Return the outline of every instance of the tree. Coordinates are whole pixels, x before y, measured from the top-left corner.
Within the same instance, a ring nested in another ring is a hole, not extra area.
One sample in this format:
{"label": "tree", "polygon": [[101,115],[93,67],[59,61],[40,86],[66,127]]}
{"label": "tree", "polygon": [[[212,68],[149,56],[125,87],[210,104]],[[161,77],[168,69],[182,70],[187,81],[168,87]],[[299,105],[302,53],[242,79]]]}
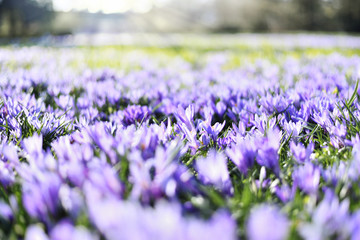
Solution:
{"label": "tree", "polygon": [[354,32],[360,32],[360,1],[348,0],[341,0],[340,3],[340,9],[338,13],[339,18],[343,25],[344,30]]}
{"label": "tree", "polygon": [[23,36],[31,34],[30,28],[29,28],[31,24],[36,23],[40,25],[41,22],[49,22],[44,20],[50,20],[52,13],[52,0],[0,0],[0,24],[8,23],[8,30],[9,28],[7,35],[11,37]]}
{"label": "tree", "polygon": [[298,17],[297,22],[299,26],[298,27],[303,30],[318,30],[321,26],[321,20],[323,19],[323,15],[321,3],[321,0],[294,0],[295,8],[298,12]]}

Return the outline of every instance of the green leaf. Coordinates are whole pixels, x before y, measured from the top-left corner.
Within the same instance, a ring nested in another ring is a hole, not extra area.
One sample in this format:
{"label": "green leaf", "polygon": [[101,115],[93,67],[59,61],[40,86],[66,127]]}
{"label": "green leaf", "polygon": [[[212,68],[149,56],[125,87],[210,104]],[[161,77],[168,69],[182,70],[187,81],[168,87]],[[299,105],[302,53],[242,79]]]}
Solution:
{"label": "green leaf", "polygon": [[359,80],[358,79],[353,93],[351,97],[347,103],[346,102],[347,107],[350,107],[353,103],[357,97],[357,92],[359,84]]}

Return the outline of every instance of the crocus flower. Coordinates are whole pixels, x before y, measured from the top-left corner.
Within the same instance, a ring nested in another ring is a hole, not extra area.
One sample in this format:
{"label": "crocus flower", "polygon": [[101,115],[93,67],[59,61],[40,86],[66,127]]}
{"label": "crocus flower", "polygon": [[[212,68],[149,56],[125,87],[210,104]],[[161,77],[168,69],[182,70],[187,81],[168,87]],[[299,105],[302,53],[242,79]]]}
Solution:
{"label": "crocus flower", "polygon": [[278,112],[278,113],[283,111],[288,107],[290,103],[289,99],[287,99],[280,95],[272,96],[270,94],[266,94],[268,95],[264,96],[260,99],[260,103],[265,110],[270,114],[274,112]]}
{"label": "crocus flower", "polygon": [[350,232],[348,227],[350,223],[349,211],[349,201],[346,199],[340,203],[337,197],[331,191],[327,191],[324,198],[314,211],[312,213],[312,219],[311,223],[303,223],[299,225],[299,231],[302,237],[306,239],[312,239],[316,240],[327,239],[333,236],[337,236],[341,239],[345,239],[349,237],[349,232]]}
{"label": "crocus flower", "polygon": [[267,119],[266,115],[260,115],[262,116],[255,115],[255,119],[250,122],[261,132],[259,133],[265,133],[267,129],[272,130],[275,126],[276,122],[276,118]]}
{"label": "crocus flower", "polygon": [[276,196],[283,202],[286,203],[292,200],[294,197],[296,189],[296,188],[295,184],[291,189],[288,185],[283,185],[281,186],[276,186],[275,191]]}
{"label": "crocus flower", "polygon": [[310,160],[310,156],[312,153],[314,149],[314,143],[310,142],[306,148],[305,148],[303,144],[299,142],[300,143],[294,143],[296,142],[292,141],[290,143],[290,150],[294,157],[297,162],[302,163],[306,161]]}
{"label": "crocus flower", "polygon": [[99,239],[97,235],[90,232],[85,228],[83,227],[75,227],[68,221],[64,220],[59,223],[51,230],[50,237],[51,240],[75,240],[79,239],[88,240],[95,240]]}
{"label": "crocus flower", "polygon": [[241,141],[239,141],[235,144],[232,144],[231,147],[226,149],[226,153],[233,162],[239,169],[243,174],[246,174],[248,170],[249,169],[254,165],[255,159],[257,153],[256,151],[256,147],[253,139],[245,139]]}
{"label": "crocus flower", "polygon": [[282,132],[277,129],[272,129],[274,130],[269,130],[267,133],[267,137],[261,138],[258,140],[258,144],[259,148],[257,157],[256,159],[258,163],[262,166],[264,166],[271,170],[277,175],[279,175],[280,171],[279,160],[278,149],[279,151],[281,137],[281,133]]}
{"label": "crocus flower", "polygon": [[247,222],[247,234],[250,240],[281,240],[286,239],[288,234],[290,225],[288,220],[284,214],[280,212],[280,211],[277,207],[269,205],[260,205],[251,211],[250,217]]}
{"label": "crocus flower", "polygon": [[199,126],[200,127],[202,128],[204,132],[208,134],[212,139],[215,142],[219,134],[224,127],[226,122],[224,121],[222,124],[217,122],[213,125],[211,125],[212,117],[212,113],[209,109],[205,108],[205,120],[200,123]]}
{"label": "crocus flower", "polygon": [[196,159],[196,168],[198,171],[200,179],[206,184],[212,184],[220,189],[229,190],[230,185],[231,185],[228,171],[227,166],[227,161],[225,156],[223,153],[219,153],[215,150],[210,150],[207,156]]}
{"label": "crocus flower", "polygon": [[123,125],[124,124],[126,126],[137,123],[146,122],[147,119],[149,119],[150,115],[151,112],[147,106],[143,106],[134,105],[127,107],[124,111]]}
{"label": "crocus flower", "polygon": [[30,216],[38,218],[44,221],[48,221],[48,214],[52,215],[56,215],[58,209],[59,203],[59,191],[61,182],[58,176],[52,173],[46,173],[41,176],[37,176],[38,181],[30,182],[26,182],[23,186],[23,203],[25,208]]}
{"label": "crocus flower", "polygon": [[290,135],[294,138],[297,138],[299,135],[301,131],[303,126],[302,127],[303,123],[300,121],[299,121],[295,123],[292,121],[288,122],[286,122],[284,123],[284,127],[287,133],[287,136],[291,136]]}
{"label": "crocus flower", "polygon": [[308,162],[304,164],[306,165],[300,166],[294,170],[293,176],[294,184],[300,188],[300,189],[309,194],[316,194],[319,186],[320,178],[320,171],[319,167],[318,167],[313,164],[309,162]]}
{"label": "crocus flower", "polygon": [[44,231],[40,226],[36,225],[32,225],[27,228],[25,236],[25,240],[49,240],[49,237],[46,235]]}
{"label": "crocus flower", "polygon": [[43,141],[43,137],[40,135],[36,135],[36,134],[31,137],[27,138],[23,140],[23,144],[24,148],[31,157],[35,159],[39,157],[42,153]]}
{"label": "crocus flower", "polygon": [[12,221],[14,219],[14,215],[13,211],[9,205],[2,201],[0,201],[0,218],[8,221]]}
{"label": "crocus flower", "polygon": [[236,226],[235,222],[227,212],[220,211],[215,213],[210,220],[206,221],[202,221],[196,220],[189,221],[187,228],[187,239],[195,240],[198,239],[202,239],[215,240],[219,239],[228,240],[232,240],[236,239]]}
{"label": "crocus flower", "polygon": [[360,212],[358,209],[353,215],[351,218],[351,222],[350,226],[351,232],[351,240],[358,240],[360,236]]}
{"label": "crocus flower", "polygon": [[195,106],[191,105],[184,111],[184,109],[180,106],[179,106],[175,114],[176,117],[178,121],[177,125],[180,130],[184,135],[187,140],[188,140],[190,148],[195,152],[198,148],[199,146],[199,142],[197,139],[197,131],[194,125],[193,119],[194,115],[194,107]]}

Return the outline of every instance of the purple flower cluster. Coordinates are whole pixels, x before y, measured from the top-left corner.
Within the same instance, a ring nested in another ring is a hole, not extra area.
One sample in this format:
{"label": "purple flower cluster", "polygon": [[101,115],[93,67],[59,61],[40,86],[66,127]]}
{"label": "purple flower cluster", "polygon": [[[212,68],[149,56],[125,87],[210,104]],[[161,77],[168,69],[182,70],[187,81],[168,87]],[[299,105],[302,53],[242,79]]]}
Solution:
{"label": "purple flower cluster", "polygon": [[171,239],[283,239],[299,237],[306,239],[359,239],[360,159],[360,107],[357,82],[360,77],[360,57],[335,54],[308,57],[282,59],[279,64],[263,60],[233,69],[224,70],[227,59],[226,53],[209,54],[196,68],[184,60],[171,62],[167,68],[147,63],[126,73],[110,70],[92,70],[85,66],[71,67],[72,58],[65,53],[58,56],[56,51],[42,48],[21,48],[9,50],[0,49],[0,215],[0,236],[11,239]]}

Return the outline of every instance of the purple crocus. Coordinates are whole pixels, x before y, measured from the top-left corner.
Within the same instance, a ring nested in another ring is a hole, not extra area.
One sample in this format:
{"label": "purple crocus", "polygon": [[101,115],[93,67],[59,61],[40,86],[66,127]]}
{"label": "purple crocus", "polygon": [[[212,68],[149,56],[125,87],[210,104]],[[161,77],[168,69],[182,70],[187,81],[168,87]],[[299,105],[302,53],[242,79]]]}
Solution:
{"label": "purple crocus", "polygon": [[36,135],[36,134],[31,137],[27,138],[23,140],[23,146],[26,151],[30,156],[31,158],[35,159],[39,157],[42,154],[43,138],[41,135]]}
{"label": "purple crocus", "polygon": [[275,128],[275,129],[270,130],[267,132],[267,136],[263,138],[260,138],[257,143],[259,148],[257,157],[256,159],[258,163],[262,166],[264,166],[272,170],[278,176],[280,172],[279,159],[278,151],[280,146],[280,142],[282,135],[281,131]]}
{"label": "purple crocus", "polygon": [[183,133],[185,137],[188,141],[189,146],[192,150],[194,152],[199,148],[200,144],[197,138],[197,131],[194,125],[193,119],[194,115],[194,105],[190,105],[185,111],[180,105],[177,110],[174,114],[176,116],[177,120],[178,121],[177,126],[182,133]]}
{"label": "purple crocus", "polygon": [[239,169],[243,174],[247,174],[248,169],[250,169],[254,164],[256,155],[257,155],[256,147],[255,143],[253,139],[249,138],[250,139],[245,139],[237,142],[236,144],[232,144],[231,147],[226,149],[226,154]]}
{"label": "purple crocus", "polygon": [[285,240],[288,235],[290,225],[288,220],[284,214],[275,206],[269,205],[264,204],[256,207],[252,210],[249,218],[247,222],[247,235],[250,240]]}
{"label": "purple crocus", "polygon": [[129,125],[137,123],[146,122],[147,119],[149,119],[151,112],[149,108],[147,106],[131,105],[124,110],[124,114],[123,123],[125,126],[129,126]]}
{"label": "purple crocus", "polygon": [[303,123],[300,121],[299,121],[295,123],[293,121],[289,121],[284,123],[284,129],[286,130],[287,136],[292,136],[293,138],[297,138],[301,132],[302,131]]}
{"label": "purple crocus", "polygon": [[2,219],[8,221],[12,221],[14,219],[14,215],[13,211],[9,205],[4,202],[0,200],[0,219]]}
{"label": "purple crocus", "polygon": [[351,220],[349,214],[349,201],[350,200],[346,199],[340,202],[336,195],[331,191],[327,191],[324,198],[312,213],[312,221],[309,223],[303,223],[299,225],[299,231],[300,235],[306,239],[313,239],[317,240],[326,239],[337,236],[340,239],[347,239],[349,236]]}
{"label": "purple crocus", "polygon": [[254,120],[251,121],[251,122],[257,129],[262,134],[266,132],[266,130],[272,130],[275,126],[276,122],[276,118],[274,118],[268,119],[266,115],[264,114],[259,116],[257,115],[255,115]]}
{"label": "purple crocus", "polygon": [[309,162],[306,162],[303,166],[299,166],[298,168],[294,170],[293,175],[294,185],[298,186],[300,189],[309,194],[316,194],[319,186],[320,178],[320,171],[319,167]]}
{"label": "purple crocus", "polygon": [[359,240],[360,238],[360,212],[358,209],[353,215],[351,218],[351,222],[350,226],[351,232],[351,240]]}
{"label": "purple crocus", "polygon": [[292,187],[291,188],[287,185],[283,185],[281,186],[276,186],[275,191],[276,196],[283,202],[286,203],[293,199],[295,195],[296,187],[295,185]]}
{"label": "purple crocus", "polygon": [[51,230],[50,237],[51,240],[76,240],[80,239],[85,240],[98,240],[99,238],[96,234],[89,232],[86,228],[82,227],[76,227],[72,225],[70,221],[69,221],[64,220],[59,223]]}
{"label": "purple crocus", "polygon": [[59,203],[59,192],[61,181],[58,176],[52,173],[45,173],[40,176],[36,176],[37,181],[31,182],[27,182],[23,184],[23,203],[26,210],[30,216],[38,218],[44,221],[48,221],[48,214],[52,215],[56,215],[58,209]]}
{"label": "purple crocus", "polygon": [[213,125],[209,124],[207,121],[203,121],[205,122],[202,122],[201,126],[208,135],[212,137],[210,138],[215,142],[219,134],[224,127],[226,122],[225,121],[222,123],[218,123],[218,122]]}
{"label": "purple crocus", "polygon": [[189,105],[185,110],[180,106],[178,106],[177,110],[174,114],[178,121],[183,123],[186,125],[187,129],[192,130],[194,127],[195,129],[194,125],[193,120],[195,112],[195,108],[194,105]]}
{"label": "purple crocus", "polygon": [[211,149],[206,157],[201,157],[196,160],[196,168],[199,174],[199,179],[206,184],[212,184],[218,188],[227,191],[230,189],[231,184],[227,167],[227,161],[225,155],[216,151],[216,150]]}
{"label": "purple crocus", "polygon": [[314,144],[313,142],[309,143],[307,147],[305,148],[303,144],[301,142],[297,143],[296,143],[293,141],[291,141],[290,144],[290,149],[295,159],[298,163],[303,163],[306,161],[310,160],[310,156],[312,153],[314,149]]}
{"label": "purple crocus", "polygon": [[35,240],[33,239],[40,240],[50,240],[49,238],[41,227],[37,225],[32,225],[27,228],[25,236],[25,240]]}
{"label": "purple crocus", "polygon": [[269,94],[267,94],[260,99],[260,103],[263,108],[265,109],[267,113],[271,114],[274,112],[283,112],[289,106],[290,102],[290,100],[285,98],[284,96],[280,95],[273,96]]}
{"label": "purple crocus", "polygon": [[219,239],[226,240],[233,240],[237,239],[236,236],[236,223],[227,212],[223,211],[219,211],[214,214],[210,220],[206,221],[201,221],[193,219],[194,220],[190,221],[187,227],[187,238],[185,239],[194,240],[200,239],[215,240]]}
{"label": "purple crocus", "polygon": [[213,108],[216,113],[217,114],[221,117],[223,117],[224,114],[227,108],[227,106],[223,103],[225,102],[220,101],[211,107],[213,107]]}

